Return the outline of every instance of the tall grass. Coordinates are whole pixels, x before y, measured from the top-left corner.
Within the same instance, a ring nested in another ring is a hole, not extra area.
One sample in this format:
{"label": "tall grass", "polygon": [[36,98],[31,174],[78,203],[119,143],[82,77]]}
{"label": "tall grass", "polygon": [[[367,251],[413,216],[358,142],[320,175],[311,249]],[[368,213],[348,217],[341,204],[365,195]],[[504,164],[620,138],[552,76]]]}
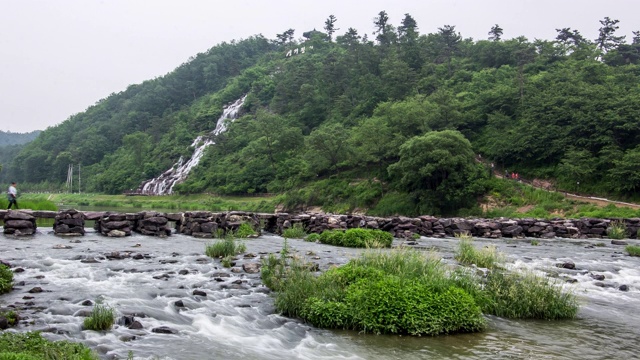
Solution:
{"label": "tall grass", "polygon": [[228,237],[226,238],[206,245],[205,250],[205,254],[210,257],[215,258],[233,256],[242,253],[246,251],[246,245],[243,243],[237,243],[233,237]]}
{"label": "tall grass", "polygon": [[114,323],[115,317],[115,313],[114,309],[108,306],[103,304],[102,300],[98,299],[95,304],[90,315],[85,319],[83,324],[86,329],[98,331],[102,331],[110,329]]}
{"label": "tall grass", "polygon": [[232,235],[233,236],[237,238],[247,238],[251,236],[256,235],[257,233],[251,226],[250,224],[246,223],[242,223],[238,228]]}
{"label": "tall grass", "polygon": [[627,237],[626,228],[626,226],[624,220],[619,220],[617,221],[615,220],[610,223],[608,228],[607,229],[607,236],[612,239],[623,239]]}
{"label": "tall grass", "polygon": [[0,264],[0,294],[6,293],[12,290],[13,282],[13,272],[10,268],[3,264]]}
{"label": "tall grass", "polygon": [[632,256],[640,256],[640,246],[634,245],[627,245],[625,248],[625,249],[631,257]]}
{"label": "tall grass", "polygon": [[496,246],[491,246],[480,249],[474,248],[472,239],[468,238],[462,238],[459,243],[459,245],[454,257],[460,263],[464,265],[470,265],[474,264],[479,267],[486,268],[494,268],[500,262],[504,261],[504,255],[497,251]]}
{"label": "tall grass", "polygon": [[304,238],[307,234],[304,229],[304,227],[302,223],[294,223],[292,227],[283,230],[282,235],[282,236],[286,238],[299,239]]}
{"label": "tall grass", "polygon": [[554,320],[559,319],[570,319],[576,316],[578,309],[578,304],[575,294],[571,292],[566,292],[554,281],[530,272],[510,272],[498,270],[491,272],[487,279],[484,290],[488,300],[483,307],[483,311],[497,316],[511,318],[540,319]]}

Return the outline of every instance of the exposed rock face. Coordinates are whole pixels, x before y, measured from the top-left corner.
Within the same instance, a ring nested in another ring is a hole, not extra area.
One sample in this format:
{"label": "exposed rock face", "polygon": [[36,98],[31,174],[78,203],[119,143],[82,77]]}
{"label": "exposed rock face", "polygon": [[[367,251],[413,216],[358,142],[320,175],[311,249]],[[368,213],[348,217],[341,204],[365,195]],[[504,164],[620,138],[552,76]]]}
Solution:
{"label": "exposed rock face", "polygon": [[16,236],[33,235],[36,231],[36,217],[26,211],[18,211],[8,210],[4,215],[4,234],[11,234]]}

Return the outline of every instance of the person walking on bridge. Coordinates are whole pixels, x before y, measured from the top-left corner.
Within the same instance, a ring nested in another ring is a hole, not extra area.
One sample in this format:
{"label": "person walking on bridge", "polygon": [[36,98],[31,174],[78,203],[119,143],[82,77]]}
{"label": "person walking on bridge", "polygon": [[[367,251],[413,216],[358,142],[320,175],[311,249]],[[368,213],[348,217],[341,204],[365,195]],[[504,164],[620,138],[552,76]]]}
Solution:
{"label": "person walking on bridge", "polygon": [[7,193],[7,197],[9,202],[7,209],[8,211],[14,204],[16,210],[19,209],[17,202],[17,195],[16,182],[12,182],[8,189]]}

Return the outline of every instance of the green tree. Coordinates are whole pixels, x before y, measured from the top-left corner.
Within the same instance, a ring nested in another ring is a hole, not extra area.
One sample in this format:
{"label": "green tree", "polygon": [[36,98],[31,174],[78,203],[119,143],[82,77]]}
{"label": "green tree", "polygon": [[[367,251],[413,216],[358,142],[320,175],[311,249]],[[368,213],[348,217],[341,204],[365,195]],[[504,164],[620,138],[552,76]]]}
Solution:
{"label": "green tree", "polygon": [[479,193],[482,188],[478,181],[482,176],[482,166],[475,163],[475,156],[470,143],[460,132],[451,130],[430,133],[412,138],[400,147],[400,160],[388,167],[389,174],[400,189],[413,193],[421,204],[423,209],[429,209],[433,211],[449,212],[472,203],[473,195]]}
{"label": "green tree", "polygon": [[489,34],[489,40],[496,41],[500,41],[503,33],[503,29],[497,24],[495,24],[490,30],[488,34]]}
{"label": "green tree", "polygon": [[608,17],[606,17],[599,22],[602,26],[599,30],[599,36],[595,41],[598,49],[602,50],[605,53],[615,48],[619,45],[624,42],[625,36],[615,36],[615,33],[619,28],[618,24],[620,20],[613,20]]}
{"label": "green tree", "polygon": [[331,124],[324,125],[314,130],[305,140],[305,144],[307,148],[306,158],[310,165],[312,170],[317,174],[321,174],[326,171],[331,171],[335,172],[340,165],[347,160],[350,153],[350,149],[348,141],[350,134],[342,124]]}
{"label": "green tree", "polygon": [[584,188],[585,184],[592,183],[592,178],[596,173],[596,168],[597,164],[593,156],[589,151],[582,149],[582,150],[572,147],[565,153],[565,157],[561,161],[557,170],[558,177],[563,183],[564,187],[568,186],[576,190],[580,189],[579,183]]}
{"label": "green tree", "polygon": [[612,181],[612,187],[620,193],[628,195],[637,195],[640,188],[640,146],[626,151],[623,157],[614,161],[614,167],[610,170],[608,174]]}
{"label": "green tree", "polygon": [[336,24],[337,18],[333,15],[329,15],[329,16],[325,21],[324,29],[326,32],[328,36],[329,42],[332,42],[332,38],[334,32],[340,29],[335,27],[335,22]]}

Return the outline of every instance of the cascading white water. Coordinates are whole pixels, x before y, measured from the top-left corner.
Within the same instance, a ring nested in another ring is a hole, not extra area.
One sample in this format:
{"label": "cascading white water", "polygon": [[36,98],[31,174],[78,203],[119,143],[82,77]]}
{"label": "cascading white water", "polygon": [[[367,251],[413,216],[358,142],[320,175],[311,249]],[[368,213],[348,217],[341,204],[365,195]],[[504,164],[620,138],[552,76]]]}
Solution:
{"label": "cascading white water", "polygon": [[162,195],[171,194],[175,185],[184,181],[192,169],[197,165],[204,154],[205,149],[210,145],[216,144],[210,137],[218,135],[227,130],[228,121],[233,121],[236,117],[245,100],[247,95],[245,95],[223,109],[222,114],[218,120],[215,129],[206,136],[198,136],[190,146],[195,147],[194,152],[190,159],[186,161],[181,157],[174,166],[155,178],[143,182],[139,188],[138,192],[143,194],[154,195]]}

